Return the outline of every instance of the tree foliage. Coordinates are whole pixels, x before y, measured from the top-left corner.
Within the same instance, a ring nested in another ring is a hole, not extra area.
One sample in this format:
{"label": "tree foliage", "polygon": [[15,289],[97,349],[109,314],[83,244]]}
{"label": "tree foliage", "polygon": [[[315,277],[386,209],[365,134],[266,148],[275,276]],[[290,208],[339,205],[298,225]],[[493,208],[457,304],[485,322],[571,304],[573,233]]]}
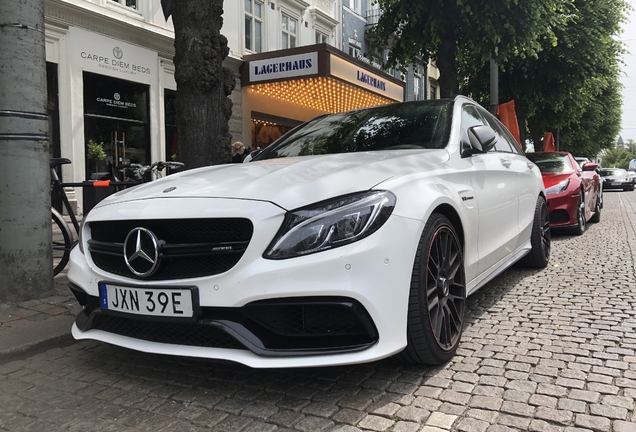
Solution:
{"label": "tree foliage", "polygon": [[622,148],[618,149],[612,149],[607,151],[603,157],[601,162],[601,166],[607,168],[613,167],[627,169],[629,168],[629,164],[631,160],[636,158],[636,154],[635,154],[626,148]]}
{"label": "tree foliage", "polygon": [[491,55],[500,63],[516,56],[535,58],[545,42],[555,43],[554,29],[562,25],[568,18],[570,0],[431,0],[423,1],[401,0],[377,0],[382,11],[378,24],[368,31],[377,47],[388,47],[391,51],[388,66],[411,63],[419,58],[426,60],[430,58],[436,60],[440,73],[439,83],[442,97],[451,97],[459,92],[458,65],[469,59],[485,65]]}
{"label": "tree foliage", "polygon": [[[514,99],[523,131],[526,121],[536,150],[540,150],[540,139],[545,131],[560,131],[561,149],[592,158],[601,150],[612,146],[620,128],[621,112],[619,69],[622,46],[614,37],[619,33],[628,5],[622,0],[574,0],[567,20],[562,26],[554,28],[557,44],[543,38],[537,57],[512,57],[501,63],[500,82],[500,100],[505,101]],[[464,63],[465,86],[463,90],[484,101],[488,95],[488,71],[481,67],[473,67],[476,62]]]}

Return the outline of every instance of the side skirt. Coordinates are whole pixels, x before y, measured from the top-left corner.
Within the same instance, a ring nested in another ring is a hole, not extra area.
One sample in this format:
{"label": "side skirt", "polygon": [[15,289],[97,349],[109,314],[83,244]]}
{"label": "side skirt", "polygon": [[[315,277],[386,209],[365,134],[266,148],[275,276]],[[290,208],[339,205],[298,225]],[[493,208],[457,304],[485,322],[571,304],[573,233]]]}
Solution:
{"label": "side skirt", "polygon": [[510,255],[483,272],[467,284],[467,296],[471,295],[477,291],[509,267],[529,253],[532,247],[529,239],[525,244],[521,246]]}

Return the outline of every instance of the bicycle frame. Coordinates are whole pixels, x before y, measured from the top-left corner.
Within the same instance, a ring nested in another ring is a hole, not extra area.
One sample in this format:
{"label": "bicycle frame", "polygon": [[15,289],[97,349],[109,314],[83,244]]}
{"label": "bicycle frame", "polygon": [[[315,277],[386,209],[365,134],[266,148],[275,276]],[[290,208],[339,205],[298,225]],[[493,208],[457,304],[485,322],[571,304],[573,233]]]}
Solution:
{"label": "bicycle frame", "polygon": [[61,198],[62,202],[67,213],[71,220],[73,226],[78,236],[80,232],[79,223],[66,194],[64,190],[65,183],[64,185],[59,178],[59,177],[55,168],[51,168],[51,182],[52,188],[53,198]]}

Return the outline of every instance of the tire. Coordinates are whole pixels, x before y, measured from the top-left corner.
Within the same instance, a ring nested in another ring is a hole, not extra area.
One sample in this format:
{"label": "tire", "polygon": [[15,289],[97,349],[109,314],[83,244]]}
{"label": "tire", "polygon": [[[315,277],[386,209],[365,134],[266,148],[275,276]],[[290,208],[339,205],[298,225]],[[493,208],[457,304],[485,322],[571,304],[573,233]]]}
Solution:
{"label": "tire", "polygon": [[52,208],[52,234],[53,256],[53,265],[54,275],[58,275],[65,267],[69,261],[70,253],[73,244],[72,235],[68,226],[59,212]]}
{"label": "tire", "polygon": [[522,266],[532,268],[543,268],[547,267],[550,258],[551,242],[551,235],[547,205],[546,201],[544,197],[539,197],[536,205],[531,236],[531,250],[520,262]]}
{"label": "tire", "polygon": [[600,222],[601,218],[601,214],[602,202],[601,203],[602,198],[599,196],[597,196],[594,215],[588,220],[592,223],[596,223]]}
{"label": "tire", "polygon": [[401,354],[403,359],[412,363],[431,365],[439,365],[448,362],[454,355],[458,347],[462,332],[466,305],[466,286],[462,248],[454,228],[449,220],[443,215],[435,213],[429,219],[419,242],[413,268],[409,298],[407,329],[407,346]]}
{"label": "tire", "polygon": [[585,215],[585,198],[583,192],[584,191],[580,191],[577,212],[577,224],[572,230],[574,234],[578,236],[582,235],[585,231],[585,226],[586,222]]}

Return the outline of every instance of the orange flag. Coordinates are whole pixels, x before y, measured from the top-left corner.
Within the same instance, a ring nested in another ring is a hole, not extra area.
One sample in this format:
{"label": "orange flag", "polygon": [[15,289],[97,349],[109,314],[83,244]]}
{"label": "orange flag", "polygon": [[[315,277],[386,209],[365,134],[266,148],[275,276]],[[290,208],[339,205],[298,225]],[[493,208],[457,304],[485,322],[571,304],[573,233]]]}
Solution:
{"label": "orange flag", "polygon": [[502,104],[500,104],[497,111],[497,116],[498,114],[500,120],[512,134],[517,141],[517,142],[521,147],[520,136],[518,121],[516,115],[515,109],[514,100],[510,100],[512,101]]}
{"label": "orange flag", "polygon": [[556,151],[555,144],[554,136],[551,132],[547,132],[544,134],[543,143],[543,151],[546,152],[552,152]]}

